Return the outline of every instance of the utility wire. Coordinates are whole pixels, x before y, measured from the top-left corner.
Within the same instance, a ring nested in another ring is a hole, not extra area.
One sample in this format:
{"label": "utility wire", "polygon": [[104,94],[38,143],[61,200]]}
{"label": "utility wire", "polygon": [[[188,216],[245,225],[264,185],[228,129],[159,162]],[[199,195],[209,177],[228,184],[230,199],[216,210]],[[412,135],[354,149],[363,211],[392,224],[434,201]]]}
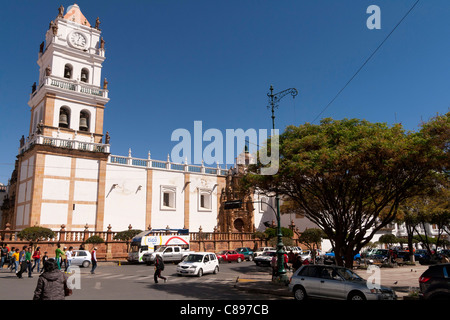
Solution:
{"label": "utility wire", "polygon": [[316,117],[311,123],[314,123],[328,108],[338,97],[352,81],[359,73],[375,54],[383,45],[397,28],[410,13],[413,10],[420,0],[417,0],[414,4],[393,29],[381,43],[372,53],[363,64],[350,79],[344,86],[328,104]]}

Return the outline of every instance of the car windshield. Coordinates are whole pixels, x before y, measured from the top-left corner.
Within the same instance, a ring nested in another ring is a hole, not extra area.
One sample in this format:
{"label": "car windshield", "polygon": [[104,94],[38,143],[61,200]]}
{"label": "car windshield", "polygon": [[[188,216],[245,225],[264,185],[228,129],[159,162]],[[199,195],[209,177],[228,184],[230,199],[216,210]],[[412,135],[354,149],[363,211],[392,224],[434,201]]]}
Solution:
{"label": "car windshield", "polygon": [[235,250],[238,252],[244,252],[247,250],[244,248],[239,248]]}
{"label": "car windshield", "polygon": [[202,262],[203,258],[203,255],[196,254],[192,254],[190,255],[183,261],[188,262]]}
{"label": "car windshield", "polygon": [[277,253],[275,252],[265,251],[267,252],[265,252],[261,255],[266,256],[273,256]]}
{"label": "car windshield", "polygon": [[154,251],[156,252],[163,252],[166,247],[160,247],[156,250]]}
{"label": "car windshield", "polygon": [[227,254],[227,251],[221,251],[217,254],[222,255]]}
{"label": "car windshield", "polygon": [[343,278],[348,281],[362,281],[363,279],[355,273],[349,269],[339,268],[338,267],[337,272],[342,278]]}

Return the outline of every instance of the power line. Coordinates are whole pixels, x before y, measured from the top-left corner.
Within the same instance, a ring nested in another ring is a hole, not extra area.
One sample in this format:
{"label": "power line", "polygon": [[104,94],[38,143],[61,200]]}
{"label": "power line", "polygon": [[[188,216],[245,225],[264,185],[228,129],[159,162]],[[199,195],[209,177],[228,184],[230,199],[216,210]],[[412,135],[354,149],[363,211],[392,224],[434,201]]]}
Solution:
{"label": "power line", "polygon": [[311,123],[314,123],[328,108],[338,97],[352,81],[359,73],[375,54],[383,45],[397,28],[410,13],[413,10],[420,0],[417,0],[414,4],[403,17],[381,43],[372,53],[350,79],[344,86],[336,95],[326,106],[316,117]]}

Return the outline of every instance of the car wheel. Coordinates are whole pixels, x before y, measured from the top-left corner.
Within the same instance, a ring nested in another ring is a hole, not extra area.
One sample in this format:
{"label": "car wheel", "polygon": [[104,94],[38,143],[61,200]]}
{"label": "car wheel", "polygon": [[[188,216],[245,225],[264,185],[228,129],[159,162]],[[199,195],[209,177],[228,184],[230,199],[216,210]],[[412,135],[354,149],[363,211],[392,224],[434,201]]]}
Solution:
{"label": "car wheel", "polygon": [[359,292],[355,292],[351,294],[350,293],[349,300],[355,300],[353,301],[361,300],[359,301],[366,300],[365,296],[361,293]]}
{"label": "car wheel", "polygon": [[219,260],[219,263],[223,263],[224,261],[223,257],[222,259],[221,257]]}
{"label": "car wheel", "polygon": [[242,259],[240,257],[237,259],[237,263],[243,262],[242,261]]}
{"label": "car wheel", "polygon": [[250,255],[249,254],[248,261],[253,261],[253,257],[254,256]]}
{"label": "car wheel", "polygon": [[294,298],[299,301],[303,301],[307,299],[306,291],[302,287],[298,287],[294,289]]}
{"label": "car wheel", "polygon": [[219,272],[219,268],[220,267],[216,266],[213,272],[213,274],[217,274]]}
{"label": "car wheel", "polygon": [[197,274],[198,277],[202,277],[203,273],[203,270],[200,268]]}
{"label": "car wheel", "polygon": [[89,261],[83,261],[82,266],[82,267],[87,268],[89,267],[90,263]]}

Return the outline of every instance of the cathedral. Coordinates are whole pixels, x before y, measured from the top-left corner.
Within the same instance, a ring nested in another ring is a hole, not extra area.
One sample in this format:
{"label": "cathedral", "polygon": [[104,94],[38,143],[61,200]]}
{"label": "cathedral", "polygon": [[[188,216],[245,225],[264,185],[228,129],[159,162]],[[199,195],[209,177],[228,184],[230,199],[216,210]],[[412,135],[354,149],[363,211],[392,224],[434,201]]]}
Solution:
{"label": "cathedral", "polygon": [[[245,170],[244,165],[237,165],[228,171],[218,167],[208,167],[154,159],[149,154],[147,159],[132,158],[131,150],[127,156],[110,155],[110,135],[105,131],[104,116],[108,109],[108,82],[102,75],[102,64],[106,57],[105,42],[101,34],[99,18],[92,25],[81,11],[78,5],[74,4],[66,9],[61,6],[55,19],[51,21],[40,48],[37,63],[39,67],[38,81],[33,86],[28,104],[31,110],[31,116],[28,134],[21,137],[12,187],[14,196],[9,215],[3,216],[2,226],[9,222],[11,229],[19,230],[36,225],[58,230],[64,225],[67,231],[80,231],[87,227],[91,230],[105,231],[109,225],[114,231],[126,230],[130,225],[135,229],[147,230],[164,228],[227,232],[252,232],[262,226],[264,222],[273,220],[274,216],[268,207],[261,204],[260,196],[256,193],[246,194],[238,190],[239,178]],[[244,202],[239,208],[225,209],[224,203],[236,199]]]}

